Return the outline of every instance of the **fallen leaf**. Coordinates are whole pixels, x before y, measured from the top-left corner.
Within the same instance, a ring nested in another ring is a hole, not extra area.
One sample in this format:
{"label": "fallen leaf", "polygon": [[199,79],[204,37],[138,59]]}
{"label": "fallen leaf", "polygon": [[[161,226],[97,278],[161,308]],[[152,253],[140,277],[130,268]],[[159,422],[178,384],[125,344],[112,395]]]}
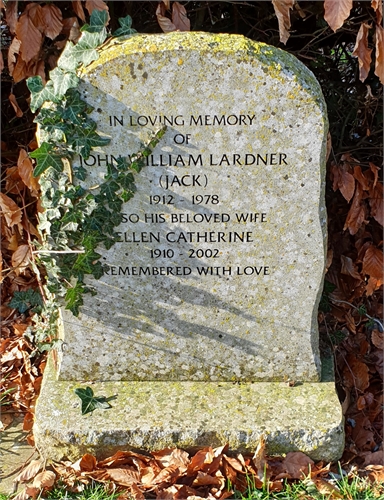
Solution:
{"label": "fallen leaf", "polygon": [[170,19],[165,16],[165,7],[163,3],[159,3],[156,10],[156,15],[158,23],[161,29],[166,33],[170,32],[177,31],[177,29]]}
{"label": "fallen leaf", "polygon": [[379,181],[374,188],[370,192],[370,196],[368,200],[370,207],[371,216],[382,226],[384,225],[384,219],[383,186]]}
{"label": "fallen leaf", "polygon": [[85,6],[91,16],[92,13],[95,9],[100,11],[105,10],[108,12],[109,10],[108,6],[106,4],[103,0],[86,0],[85,5]]}
{"label": "fallen leaf", "polygon": [[310,465],[311,466],[315,464],[308,456],[301,452],[289,452],[284,459],[283,464],[285,468],[290,475],[291,478],[300,479],[309,474]]}
{"label": "fallen leaf", "polygon": [[185,7],[182,5],[177,1],[172,3],[172,21],[178,31],[190,31],[190,21],[188,17],[187,18],[187,13]]}
{"label": "fallen leaf", "polygon": [[166,467],[171,465],[175,465],[179,468],[180,472],[185,472],[187,469],[190,462],[189,454],[185,451],[177,448],[167,448],[157,452],[151,453],[158,462],[160,462],[163,467]]}
{"label": "fallen leaf", "polygon": [[376,20],[378,25],[380,25],[382,20],[383,16],[382,17],[383,9],[382,0],[371,0],[371,5],[374,10],[375,10],[376,14]]}
{"label": "fallen leaf", "polygon": [[338,488],[328,481],[325,480],[321,478],[315,478],[313,481],[319,493],[323,495],[326,495],[328,500],[335,498],[344,498],[344,495],[342,494]]}
{"label": "fallen leaf", "polygon": [[90,472],[94,470],[95,470],[97,462],[96,457],[90,454],[84,454],[80,460],[79,465],[81,471],[85,471]]}
{"label": "fallen leaf", "polygon": [[42,7],[42,13],[45,24],[44,33],[46,36],[52,40],[56,38],[60,34],[63,27],[61,10],[56,6],[52,4],[47,4]]}
{"label": "fallen leaf", "polygon": [[365,221],[365,207],[362,199],[363,191],[359,183],[356,186],[355,194],[349,211],[346,220],[343,230],[348,229],[351,235],[355,235]]}
{"label": "fallen leaf", "polygon": [[30,498],[30,496],[26,489],[25,489],[19,493],[14,497],[13,496],[12,500],[29,500]]}
{"label": "fallen leaf", "polygon": [[20,473],[14,480],[14,482],[26,482],[35,477],[41,468],[43,464],[44,463],[40,460],[32,460],[28,466],[20,472]]}
{"label": "fallen leaf", "polygon": [[20,39],[19,41],[17,37],[14,37],[11,44],[10,45],[8,51],[8,69],[11,76],[13,75],[14,67],[15,69],[16,59],[15,55],[19,54],[21,44]]}
{"label": "fallen leaf", "polygon": [[193,475],[197,471],[202,469],[203,465],[212,463],[214,456],[213,451],[211,447],[207,447],[201,450],[200,450],[192,457],[187,469],[187,476]]}
{"label": "fallen leaf", "polygon": [[372,245],[367,248],[367,249],[364,255],[362,272],[376,279],[383,279],[383,266],[384,258],[383,251],[376,247]]}
{"label": "fallen leaf", "polygon": [[46,488],[50,488],[54,484],[56,477],[55,473],[51,471],[46,470],[36,475],[36,476],[33,481],[33,487],[40,489]]}
{"label": "fallen leaf", "polygon": [[28,62],[32,60],[39,52],[42,44],[43,38],[41,33],[37,27],[33,24],[32,20],[28,14],[28,11],[24,11],[20,17],[17,23],[16,28],[16,34],[21,43],[20,50],[20,55],[24,62]]}
{"label": "fallen leaf", "polygon": [[7,413],[1,413],[0,418],[0,419],[2,426],[0,430],[3,430],[7,428],[13,421],[13,414]]}
{"label": "fallen leaf", "polygon": [[356,43],[352,55],[358,58],[359,67],[360,71],[359,74],[360,81],[364,82],[367,77],[368,76],[372,59],[371,57],[372,49],[369,49],[368,44],[368,34],[370,26],[366,23],[362,23],[359,30],[356,40]]}
{"label": "fallen leaf", "polygon": [[18,0],[8,0],[6,4],[6,23],[9,28],[10,31],[14,36],[16,27],[18,15]]}
{"label": "fallen leaf", "polygon": [[73,41],[76,42],[78,41],[81,35],[80,28],[78,21],[76,17],[71,17],[63,20],[63,27],[61,33],[61,34],[65,35],[67,40]]}
{"label": "fallen leaf", "polygon": [[[384,453],[382,449],[377,452],[369,453],[365,456],[365,465],[366,469],[370,472],[369,476],[372,474],[373,478],[370,478],[376,481],[384,481]],[[382,460],[378,464],[370,463],[372,459],[373,460],[377,461],[377,458]],[[375,455],[375,457],[371,456]]]}
{"label": "fallen leaf", "polygon": [[290,11],[293,7],[294,1],[292,0],[272,0],[273,7],[278,20],[280,40],[285,45],[290,35],[289,30],[291,26],[290,17]]}
{"label": "fallen leaf", "polygon": [[82,5],[81,0],[72,0],[72,7],[77,16],[84,22],[85,22],[85,14]]}
{"label": "fallen leaf", "polygon": [[6,222],[9,227],[20,224],[22,218],[22,214],[21,210],[15,202],[11,198],[4,194],[0,192],[0,207],[5,218]]}
{"label": "fallen leaf", "polygon": [[25,268],[29,265],[32,256],[30,246],[26,244],[23,244],[18,247],[14,253],[13,251],[11,262],[14,269],[17,275],[25,271]]}
{"label": "fallen leaf", "polygon": [[22,180],[27,187],[31,190],[37,192],[39,189],[39,185],[38,178],[33,176],[33,172],[34,166],[33,168],[32,162],[27,153],[24,149],[20,149],[17,165],[19,174]]}
{"label": "fallen leaf", "polygon": [[379,349],[384,349],[384,333],[376,329],[375,328],[372,332],[372,334],[371,339],[373,344]]}
{"label": "fallen leaf", "polygon": [[375,71],[375,75],[379,77],[381,84],[384,84],[384,28],[377,23],[375,32],[376,46],[376,52]]}
{"label": "fallen leaf", "polygon": [[349,165],[346,161],[337,166],[333,161],[331,167],[331,178],[333,182],[333,191],[339,189],[345,199],[349,202],[353,196],[355,191],[355,179],[353,175],[349,171]]}
{"label": "fallen leaf", "polygon": [[196,478],[194,479],[192,484],[194,487],[210,485],[214,486],[218,486],[220,487],[224,485],[225,483],[225,479],[223,478],[212,476],[201,471],[198,471]]}
{"label": "fallen leaf", "polygon": [[368,366],[364,363],[360,361],[354,356],[351,353],[346,360],[346,366],[343,372],[343,379],[345,386],[350,389],[354,388],[363,392],[368,388],[369,384],[369,371]]}
{"label": "fallen leaf", "polygon": [[23,422],[23,431],[30,432],[28,431],[32,430],[34,421],[34,417],[33,413],[29,412],[27,412],[24,417]]}
{"label": "fallen leaf", "polygon": [[341,274],[349,275],[350,276],[361,281],[363,279],[362,278],[356,267],[356,266],[351,258],[343,255],[341,255],[340,258],[342,267],[341,268]]}
{"label": "fallen leaf", "polygon": [[106,472],[111,480],[123,486],[129,486],[133,483],[140,483],[140,473],[134,470],[125,468],[115,468],[111,469],[107,469]]}
{"label": "fallen leaf", "polygon": [[325,12],[324,14],[324,18],[334,32],[343,25],[344,22],[348,17],[353,5],[353,0],[324,0],[324,8]]}
{"label": "fallen leaf", "polygon": [[362,171],[360,166],[358,165],[354,167],[353,174],[354,178],[360,183],[363,189],[363,190],[368,191],[370,188],[370,180],[366,177]]}
{"label": "fallen leaf", "polygon": [[254,455],[252,458],[253,463],[256,468],[258,477],[261,481],[264,477],[266,462],[265,454],[266,440],[264,435],[261,435],[260,439],[258,444]]}

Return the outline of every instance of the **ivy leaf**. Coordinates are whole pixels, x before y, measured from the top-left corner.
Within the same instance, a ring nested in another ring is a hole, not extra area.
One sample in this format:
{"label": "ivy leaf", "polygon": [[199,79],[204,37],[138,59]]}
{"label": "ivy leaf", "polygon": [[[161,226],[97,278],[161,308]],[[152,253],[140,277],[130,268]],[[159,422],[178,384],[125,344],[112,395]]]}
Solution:
{"label": "ivy leaf", "polygon": [[98,10],[94,9],[90,17],[90,25],[86,24],[81,28],[81,32],[96,33],[101,32],[104,28],[108,21],[108,12],[105,10]]}
{"label": "ivy leaf", "polygon": [[91,250],[83,254],[79,254],[73,267],[73,270],[88,274],[93,274],[94,269],[97,262],[100,259],[101,255]]}
{"label": "ivy leaf", "polygon": [[57,95],[64,96],[68,89],[71,88],[77,87],[79,80],[75,73],[71,72],[63,71],[60,67],[56,67],[55,69],[50,72],[50,77],[53,84],[54,90]]}
{"label": "ivy leaf", "polygon": [[44,87],[40,76],[36,76],[28,79],[27,81],[27,85],[31,93],[31,100],[30,107],[33,113],[34,112],[41,107],[44,102],[49,101],[55,102],[59,102],[58,96],[55,92],[53,83],[50,79]]}
{"label": "ivy leaf", "polygon": [[37,177],[46,170],[51,167],[60,173],[63,169],[62,157],[56,153],[53,152],[53,145],[46,142],[43,142],[39,148],[34,151],[30,153],[30,157],[37,159],[37,165],[34,171],[34,176]]}
{"label": "ivy leaf", "polygon": [[32,308],[38,306],[43,307],[43,301],[41,295],[38,291],[32,289],[28,289],[27,291],[14,292],[14,295],[12,299],[9,304],[9,307],[16,309],[21,313],[23,313]]}
{"label": "ivy leaf", "polygon": [[104,396],[98,397],[94,396],[93,390],[89,387],[84,388],[86,389],[80,388],[74,390],[75,394],[81,399],[81,407],[82,415],[92,412],[96,409],[106,409],[111,408],[111,405],[108,403],[107,398],[103,397]]}
{"label": "ivy leaf", "polygon": [[120,29],[119,27],[114,33],[113,36],[118,37],[136,34],[137,32],[135,29],[131,28],[132,23],[132,19],[129,15],[124,18],[119,18],[118,21],[120,25]]}
{"label": "ivy leaf", "polygon": [[83,306],[83,300],[82,296],[85,290],[84,286],[78,281],[75,286],[67,289],[65,296],[66,305],[66,309],[70,310],[75,316],[79,316],[79,309],[82,304]]}
{"label": "ivy leaf", "polygon": [[75,135],[70,138],[71,143],[75,151],[83,157],[85,158],[89,157],[91,149],[97,146],[104,146],[110,142],[110,138],[104,138],[98,135],[96,131],[96,123],[92,122],[83,128],[78,128]]}

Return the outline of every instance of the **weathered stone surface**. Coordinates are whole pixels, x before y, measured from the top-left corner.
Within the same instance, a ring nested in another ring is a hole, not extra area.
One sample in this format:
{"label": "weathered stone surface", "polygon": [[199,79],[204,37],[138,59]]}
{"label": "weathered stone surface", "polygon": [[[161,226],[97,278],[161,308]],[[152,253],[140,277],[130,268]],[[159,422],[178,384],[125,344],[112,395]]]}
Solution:
{"label": "weathered stone surface", "polygon": [[89,184],[98,185],[106,170],[106,162],[137,151],[150,132],[167,122],[167,132],[137,179],[137,194],[123,208],[127,220],[119,229],[122,241],[102,254],[110,270],[101,280],[92,282],[98,292],[97,297],[88,297],[79,320],[64,312],[65,349],[59,373],[60,380],[256,381],[319,380],[320,368],[317,325],[317,308],[323,280],[325,239],[324,172],[327,118],[321,90],[312,73],[291,54],[238,36],[201,33],[174,33],[166,35],[139,35],[106,48],[98,61],[84,71],[81,88],[84,98],[92,104],[99,131],[112,139],[111,144],[82,162],[89,172]]}
{"label": "weathered stone surface", "polygon": [[83,387],[88,384],[55,380],[53,365],[48,362],[41,394],[37,402],[34,434],[40,453],[52,459],[59,460],[65,457],[75,460],[85,453],[93,453],[102,459],[119,450],[137,449],[149,451],[166,447],[179,447],[189,450],[211,445],[217,446],[229,443],[231,451],[254,452],[262,434],[266,437],[268,453],[280,455],[286,452],[300,450],[315,460],[333,461],[339,459],[343,450],[343,417],[334,386],[333,377],[323,371],[322,383],[306,383],[292,387],[280,382],[266,382],[235,384],[228,382],[150,382],[134,381],[95,383],[90,384],[96,396],[117,397],[111,403],[113,408],[106,410],[96,410],[92,413],[81,417],[80,400],[74,393],[74,388]]}

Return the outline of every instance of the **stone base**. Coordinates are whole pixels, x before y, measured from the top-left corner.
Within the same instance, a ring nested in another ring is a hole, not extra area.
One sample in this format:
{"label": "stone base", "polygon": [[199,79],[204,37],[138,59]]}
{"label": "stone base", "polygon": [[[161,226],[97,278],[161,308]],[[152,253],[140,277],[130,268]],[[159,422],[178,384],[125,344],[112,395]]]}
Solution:
{"label": "stone base", "polygon": [[[230,451],[254,452],[262,434],[266,437],[268,454],[279,455],[292,451],[302,451],[315,460],[334,461],[341,457],[344,445],[343,417],[330,370],[323,374],[322,383],[306,383],[292,387],[285,383],[266,382],[236,384],[228,382],[108,382],[102,383],[57,381],[53,364],[50,360],[46,369],[41,393],[37,401],[34,430],[36,445],[43,456],[56,460],[66,458],[76,460],[85,453],[95,454],[99,458],[104,458],[119,450],[157,450],[169,447],[177,447],[190,450],[210,445],[214,447],[229,443]],[[74,393],[74,389],[89,385],[97,396],[116,397],[111,403],[113,407],[107,410],[95,410],[93,414],[81,415],[80,400]]]}

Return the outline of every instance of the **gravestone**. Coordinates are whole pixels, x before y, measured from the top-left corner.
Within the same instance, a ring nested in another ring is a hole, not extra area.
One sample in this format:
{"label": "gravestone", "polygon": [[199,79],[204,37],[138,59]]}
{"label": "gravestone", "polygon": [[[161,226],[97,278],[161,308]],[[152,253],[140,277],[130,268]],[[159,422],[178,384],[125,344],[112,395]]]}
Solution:
{"label": "gravestone", "polygon": [[[74,165],[87,169],[87,186],[97,186],[106,174],[106,165],[133,154],[160,128],[166,126],[166,133],[147,159],[145,168],[136,177],[137,194],[124,205],[118,241],[110,250],[100,249],[106,272],[100,280],[88,280],[97,290],[96,297],[88,296],[78,318],[63,310],[61,330],[65,343],[56,374],[51,366],[47,371],[36,414],[35,435],[39,447],[47,456],[75,456],[87,450],[102,453],[124,448],[194,447],[229,442],[232,449],[253,450],[262,434],[267,434],[268,451],[279,453],[300,449],[314,458],[333,460],[341,455],[343,439],[342,418],[333,383],[322,367],[318,345],[317,310],[323,283],[326,242],[326,215],[324,197],[327,114],[320,86],[310,71],[291,54],[240,36],[199,33],[174,33],[166,35],[139,35],[106,47],[98,60],[83,71],[80,88],[82,96],[94,109],[91,116],[97,123],[99,133],[111,139],[110,145],[94,150],[88,159],[78,158]],[[105,395],[118,394],[113,411],[92,414],[92,423],[80,424],[79,409],[61,408],[61,399],[76,400],[72,389],[90,381]]]}

